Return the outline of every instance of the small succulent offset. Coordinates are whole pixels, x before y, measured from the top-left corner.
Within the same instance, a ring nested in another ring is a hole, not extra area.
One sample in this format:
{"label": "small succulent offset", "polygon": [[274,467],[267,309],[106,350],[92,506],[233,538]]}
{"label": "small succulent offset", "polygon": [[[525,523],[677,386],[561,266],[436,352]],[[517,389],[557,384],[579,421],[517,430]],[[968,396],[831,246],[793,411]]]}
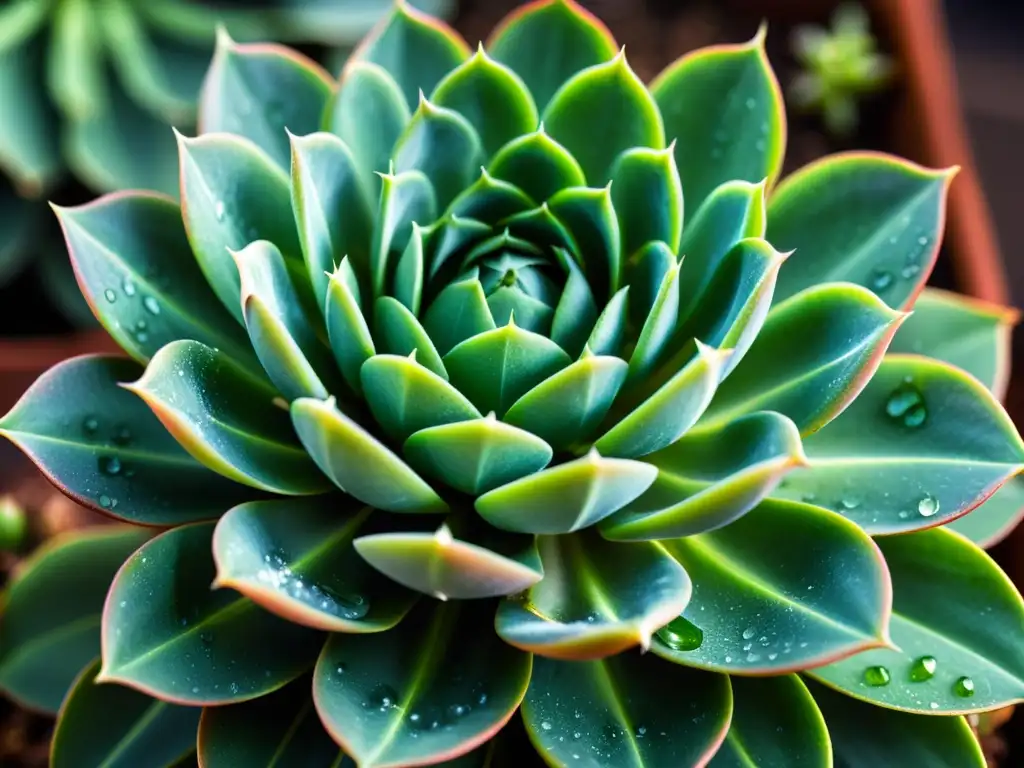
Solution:
{"label": "small succulent offset", "polygon": [[795,28],[792,43],[793,54],[804,69],[794,79],[789,93],[795,106],[802,111],[819,111],[828,130],[841,138],[850,135],[858,125],[858,100],[881,90],[890,83],[894,74],[894,67],[890,58],[877,50],[877,41],[870,31],[870,21],[863,7],[854,3],[845,3],[833,12],[831,31],[816,25],[806,25]]}
{"label": "small succulent offset", "polygon": [[1024,445],[1000,404],[1012,313],[923,288],[939,249],[949,171],[932,171],[879,154],[847,154],[818,161],[775,186],[786,142],[781,97],[759,34],[748,43],[691,52],[645,88],[605,27],[571,0],[538,0],[513,13],[475,53],[449,27],[402,4],[359,47],[338,82],[289,49],[221,41],[200,97],[202,136],[179,139],[182,203],[150,193],[121,193],[59,213],[80,285],[99,320],[129,356],[72,358],[40,377],[0,426],[67,495],[130,523],[55,542],[31,561],[9,591],[0,636],[0,685],[19,701],[60,710],[52,765],[170,765],[197,749],[201,765],[486,766],[515,750],[518,716],[537,752],[549,766],[677,766],[984,765],[964,716],[1024,700],[1024,602],[984,550],[1018,517]]}

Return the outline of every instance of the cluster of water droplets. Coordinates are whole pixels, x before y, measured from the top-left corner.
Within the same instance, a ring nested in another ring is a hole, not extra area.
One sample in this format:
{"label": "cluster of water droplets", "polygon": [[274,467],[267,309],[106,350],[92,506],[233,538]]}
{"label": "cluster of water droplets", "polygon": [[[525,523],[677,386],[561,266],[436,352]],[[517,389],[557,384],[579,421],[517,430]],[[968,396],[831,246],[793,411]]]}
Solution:
{"label": "cluster of water droplets", "polygon": [[364,595],[356,593],[341,593],[295,573],[289,564],[286,553],[280,550],[276,550],[263,556],[264,565],[256,573],[257,580],[291,597],[319,610],[346,620],[359,620],[366,616],[370,608],[370,601]]}
{"label": "cluster of water droplets", "polygon": [[[141,295],[134,281],[131,277],[124,277],[119,290],[108,288],[104,291],[104,297],[108,303],[113,304],[117,302],[121,294],[128,300],[132,300],[138,296],[141,296],[141,304],[147,315],[154,317],[159,316],[162,310],[159,300],[151,295]],[[149,322],[144,317],[138,319],[127,329],[140,344],[148,341],[150,329]],[[146,277],[156,280],[157,276],[153,274]]]}
{"label": "cluster of water droplets", "polygon": [[[109,446],[124,448],[132,444],[133,436],[129,426],[122,424],[116,424],[108,430],[103,429],[103,424],[97,416],[87,415],[81,422],[81,433],[88,442],[99,443],[104,442]],[[113,452],[99,452],[96,457],[98,473],[105,478],[131,479],[135,474],[135,468],[129,463],[124,461]],[[109,481],[104,486],[104,492],[99,495],[98,502],[103,509],[112,510],[118,506],[119,500],[116,495],[111,495]]]}
{"label": "cluster of water droplets", "polygon": [[[711,160],[720,160],[725,157],[732,145],[734,140],[726,129],[720,127],[712,133],[712,145],[709,152]],[[770,131],[770,124],[766,121],[762,121],[759,125],[759,138],[755,139],[754,147],[757,152],[764,152],[767,146],[767,137]],[[758,102],[754,97],[747,97],[739,103],[739,95],[733,97],[735,104],[742,104],[743,108],[749,112],[753,112],[757,106]]]}
{"label": "cluster of water droplets", "polygon": [[[895,272],[888,261],[873,269],[869,275],[867,283],[871,290],[879,294],[884,294],[896,284],[898,278],[905,280],[916,280],[921,271],[924,258],[928,253],[932,242],[930,237],[922,232],[913,239],[910,250],[905,255],[903,264]],[[891,235],[888,244],[894,247],[900,243],[900,235]],[[910,216],[904,216],[901,222],[904,227],[910,225]]]}
{"label": "cluster of water droplets", "polygon": [[[939,667],[939,661],[931,655],[925,655],[917,658],[912,662],[906,673],[906,679],[911,683],[924,683],[933,679]],[[881,665],[874,665],[866,668],[863,673],[863,682],[872,687],[886,687],[892,682],[893,677],[889,668]],[[969,698],[973,696],[975,691],[975,683],[971,677],[965,675],[957,678],[952,687],[952,692],[957,696],[963,698]],[[940,705],[936,702],[931,702],[928,706],[932,709],[938,709]]]}

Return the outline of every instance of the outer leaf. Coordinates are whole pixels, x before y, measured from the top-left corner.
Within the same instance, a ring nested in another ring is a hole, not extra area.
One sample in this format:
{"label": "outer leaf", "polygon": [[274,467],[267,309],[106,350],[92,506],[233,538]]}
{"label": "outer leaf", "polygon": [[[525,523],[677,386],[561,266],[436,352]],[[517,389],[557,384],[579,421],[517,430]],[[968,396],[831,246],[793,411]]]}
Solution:
{"label": "outer leaf", "polygon": [[[877,649],[815,671],[814,677],[837,690],[875,705],[928,714],[954,714],[995,709],[1024,699],[1024,649],[1019,641],[1024,621],[1024,602],[1012,583],[985,553],[961,537],[943,528],[882,540],[878,541],[892,575],[894,599],[891,628],[893,641],[900,650]],[[881,686],[869,685],[868,668],[885,667],[891,682]],[[936,662],[926,680],[914,679],[920,657],[931,656]],[[964,676],[974,681],[971,696],[957,694]]]}
{"label": "outer leaf", "polygon": [[508,142],[537,128],[538,113],[531,94],[525,83],[511,70],[489,56],[481,44],[475,55],[447,75],[439,84],[431,96],[431,102],[461,113],[475,129],[480,138],[485,155],[489,158]]}
{"label": "outer leaf", "polygon": [[293,402],[291,409],[293,423],[301,441],[318,466],[340,488],[366,504],[393,512],[426,513],[441,513],[447,511],[447,505],[412,469],[368,432],[336,408],[332,397],[326,401],[302,398]]}
{"label": "outer leaf", "polygon": [[598,318],[586,346],[596,355],[612,355],[619,352],[623,343],[627,327],[629,304],[629,286],[626,286],[613,295]]}
{"label": "outer leaf", "polygon": [[734,705],[732,719],[726,739],[709,764],[710,768],[769,768],[783,765],[794,768],[832,768],[832,747],[823,717],[809,691],[796,675],[757,679],[734,676],[730,678]]}
{"label": "outer leaf", "polygon": [[189,457],[143,403],[121,386],[139,375],[141,368],[128,359],[85,355],[62,362],[41,376],[0,422],[0,433],[17,445],[60,490],[79,503],[129,521],[147,525],[175,525],[219,516],[228,507],[253,496],[251,489],[228,482]]}
{"label": "outer leaf", "polygon": [[837,515],[794,504],[765,503],[726,527],[710,532],[662,543],[689,573],[696,588],[684,616],[702,632],[703,641],[695,650],[677,646],[668,635],[659,634],[651,648],[655,653],[678,663],[740,674],[776,674],[811,668],[865,649],[886,645],[892,598],[885,562],[876,546],[860,529]]}
{"label": "outer leaf", "polygon": [[782,251],[797,250],[797,255],[782,274],[776,292],[776,301],[782,301],[812,285],[835,281],[851,281],[870,288],[894,308],[908,307],[924,285],[938,253],[944,221],[946,193],[955,171],[932,171],[888,155],[861,152],[837,155],[820,160],[789,176],[772,197],[769,208],[767,240]]}
{"label": "outer leaf", "polygon": [[886,764],[919,766],[923,768],[984,768],[986,762],[979,744],[965,719],[958,717],[927,717],[894,711],[865,704],[833,692],[819,685],[812,684],[811,691],[825,718],[837,763],[845,768],[871,768]]}
{"label": "outer leaf", "polygon": [[622,253],[628,256],[633,254],[646,243],[657,241],[666,243],[674,254],[678,249],[683,228],[684,199],[680,178],[674,155],[674,145],[662,150],[640,147],[627,150],[618,157],[612,170],[612,197],[622,237]]}
{"label": "outer leaf", "polygon": [[535,131],[514,139],[500,149],[488,166],[489,173],[514,185],[536,201],[545,201],[562,189],[570,187],[581,187],[587,183],[583,170],[569,151],[549,135],[542,126]]}
{"label": "outer leaf", "polygon": [[[521,76],[536,100],[542,110],[554,94],[565,82],[579,71],[612,59],[616,53],[617,45],[610,32],[600,20],[573,0],[540,0],[523,6],[507,16],[491,35],[487,47],[493,57],[513,69]],[[552,55],[538,56],[537,51],[559,52],[557,56]]]}
{"label": "outer leaf", "polygon": [[982,547],[990,548],[1002,541],[1019,523],[1024,516],[1024,481],[1018,476],[1005,484],[971,513],[958,518],[946,526]]}
{"label": "outer leaf", "polygon": [[[0,117],[0,167],[17,182],[23,193],[35,195],[60,172],[60,151],[53,109],[41,84],[32,76],[42,68],[44,55],[42,41],[31,39],[31,30],[17,27],[38,24],[49,10],[43,2],[19,2],[8,5],[0,19],[0,25],[7,40],[0,41],[4,54],[0,62],[0,90],[8,102],[17,105],[17,109],[7,109]],[[19,19],[8,15],[19,12],[26,15]],[[36,16],[35,20],[29,19],[28,14]]]}
{"label": "outer leaf", "polygon": [[[775,410],[790,418],[804,435],[814,432],[839,414],[863,389],[880,363],[884,352],[905,315],[890,309],[865,289],[849,284],[828,284],[808,290],[773,310],[740,364],[719,387],[702,423],[708,426],[719,425],[739,415],[760,410]],[[801,339],[800,345],[793,345],[793,339]]]}
{"label": "outer leaf", "polygon": [[82,207],[55,209],[65,236],[78,282],[96,318],[126,352],[144,364],[165,344],[180,339],[193,339],[218,348],[242,364],[253,368],[257,364],[247,339],[219,304],[212,302],[209,286],[195,263],[182,223],[180,207],[170,199],[150,193],[132,192],[105,196]]}
{"label": "outer leaf", "polygon": [[349,387],[357,393],[361,393],[360,372],[363,363],[376,353],[370,330],[361,308],[359,285],[355,274],[347,259],[343,259],[329,279],[326,296],[325,319],[329,341],[339,369]]}
{"label": "outer leaf", "polygon": [[567,533],[588,527],[623,507],[644,492],[655,479],[658,470],[645,463],[622,459],[603,458],[593,449],[586,457],[564,463],[490,491],[477,499],[475,505],[477,512],[492,525],[507,530],[543,534]]}
{"label": "outer leaf", "polygon": [[573,660],[595,659],[614,655],[634,646],[648,647],[654,630],[681,613],[689,600],[692,588],[688,574],[658,545],[648,543],[625,545],[605,541],[591,531],[567,536],[544,536],[539,539],[541,559],[544,566],[544,579],[525,594],[501,603],[495,621],[498,636],[517,647],[546,657]]}
{"label": "outer leaf", "polygon": [[[543,119],[550,134],[576,156],[590,186],[602,186],[612,178],[612,171],[619,154],[635,147],[650,147],[658,150],[665,146],[665,132],[658,106],[642,82],[628,65],[623,51],[611,61],[582,71],[565,83],[553,96],[543,112]],[[597,136],[592,129],[598,121],[603,127]]]}
{"label": "outer leaf", "polygon": [[[507,723],[524,696],[531,673],[532,657],[501,642],[493,632],[491,611],[486,603],[461,602],[441,604],[423,601],[396,629],[374,637],[336,634],[328,641],[315,670],[313,690],[315,704],[325,727],[362,768],[378,768],[435,762],[463,755],[489,739]],[[454,640],[461,637],[474,637],[474,643],[463,644]]]}
{"label": "outer leaf", "polygon": [[444,23],[417,10],[406,2],[395,6],[389,18],[368,35],[352,55],[352,59],[369,61],[379,65],[389,72],[400,87],[410,108],[417,106],[419,92],[431,93],[445,75],[469,58],[469,49],[459,35]]}
{"label": "outer leaf", "polygon": [[518,399],[506,413],[504,420],[508,423],[526,430],[548,442],[556,450],[566,450],[591,438],[611,406],[626,376],[627,364],[617,357],[585,354],[579,360],[538,384]]}
{"label": "outer leaf", "polygon": [[221,26],[217,39],[216,51],[203,85],[199,103],[199,128],[202,133],[221,132],[241,136],[252,141],[265,152],[283,169],[289,169],[292,154],[287,131],[301,136],[317,131],[331,92],[331,77],[313,61],[284,46],[268,44],[236,45]]}
{"label": "outer leaf", "polygon": [[98,659],[82,671],[63,704],[51,746],[50,765],[54,768],[72,768],[83,765],[102,765],[111,768],[134,768],[142,764],[156,768],[175,765],[184,757],[194,752],[200,713],[199,708],[179,706],[155,699],[130,689],[114,685],[98,685],[94,682],[101,666]]}
{"label": "outer leaf", "polygon": [[366,521],[372,512],[340,497],[320,497],[308,500],[283,500],[246,503],[233,508],[219,521],[213,536],[213,554],[217,569],[216,586],[233,588],[265,609],[295,623],[331,632],[378,632],[392,628],[410,608],[415,597],[363,564],[352,547],[355,536],[373,529]]}
{"label": "outer leaf", "polygon": [[314,708],[310,693],[310,678],[304,676],[278,691],[251,701],[229,706],[210,707],[203,710],[198,733],[198,756],[204,768],[231,768],[249,765],[301,765],[307,768],[354,768],[353,761],[342,754],[338,746],[325,731]]}
{"label": "outer leaf", "polygon": [[1010,371],[1010,338],[1012,326],[1018,321],[1019,315],[1017,311],[933,288],[926,287],[913,305],[913,313],[903,325],[890,346],[890,352],[927,355],[959,367],[975,376],[1001,401],[1005,395]]}
{"label": "outer leaf", "polygon": [[665,664],[630,652],[602,660],[572,663],[537,657],[533,677],[522,711],[531,741],[554,765],[599,768],[612,765],[624,768],[647,768],[651,766],[705,766],[724,740],[732,712],[732,696],[728,677]]}
{"label": "outer leaf", "polygon": [[225,704],[260,697],[288,683],[310,665],[322,639],[318,633],[267,613],[247,599],[230,591],[209,589],[216,573],[210,547],[213,523],[184,526],[165,532],[142,547],[122,566],[108,592],[103,615],[103,665],[96,682],[118,682],[170,702],[192,705]]}
{"label": "outer leaf", "polygon": [[873,534],[901,533],[942,524],[960,516],[977,506],[1024,466],[1024,444],[1004,410],[979,382],[947,364],[916,356],[888,355],[864,391],[836,421],[804,443],[811,467],[796,474],[776,495],[803,500],[836,510]]}
{"label": "outer leaf", "polygon": [[744,417],[720,429],[693,431],[672,445],[648,456],[646,460],[659,469],[658,479],[646,492],[629,505],[601,523],[601,534],[612,540],[663,539],[693,535],[727,525],[753,508],[769,494],[783,476],[795,466],[806,462],[798,434],[792,422],[777,413],[763,412]]}
{"label": "outer leaf", "polygon": [[[675,141],[675,152],[686,198],[695,210],[721,183],[738,180],[756,183],[766,178],[770,185],[781,169],[785,148],[786,130],[782,94],[764,48],[766,29],[763,25],[753,39],[746,44],[711,46],[684,56],[661,73],[650,86],[665,122],[665,133],[670,141]],[[775,247],[784,246],[770,238]]]}
{"label": "outer leaf", "polygon": [[148,531],[119,526],[98,528],[54,537],[37,549],[23,564],[20,571],[4,592],[4,619],[0,627],[0,686],[5,694],[25,706],[55,713],[79,673],[100,651],[100,617],[104,598],[111,580],[123,561],[149,537]]}
{"label": "outer leaf", "polygon": [[501,418],[516,400],[539,383],[570,364],[571,360],[565,352],[545,337],[520,328],[510,321],[508,325],[477,335],[461,343],[446,354],[443,360],[453,386],[461,392],[483,413],[494,411]]}
{"label": "outer leaf", "polygon": [[355,543],[356,550],[368,563],[394,581],[442,600],[453,598],[459,600],[493,597],[518,593],[541,580],[543,572],[533,537],[509,535],[462,536],[456,538],[447,524],[442,524],[434,533],[383,533],[361,537]]}
{"label": "outer leaf", "polygon": [[301,495],[324,490],[328,485],[296,440],[285,412],[274,402],[276,394],[265,381],[241,369],[223,354],[197,342],[179,341],[166,346],[157,353],[139,380],[124,387],[144,400],[166,429],[198,462],[231,480],[262,490],[280,494]]}
{"label": "outer leaf", "polygon": [[347,256],[357,272],[365,277],[369,272],[369,254],[373,213],[366,187],[368,171],[360,168],[358,162],[344,142],[327,133],[316,133],[303,137],[291,136],[291,186],[292,204],[307,270],[318,307],[324,312],[330,272]]}
{"label": "outer leaf", "polygon": [[289,183],[288,176],[254,145],[240,137],[222,134],[209,134],[195,139],[178,137],[181,168],[182,212],[190,243],[203,272],[217,296],[241,322],[242,316],[237,269],[228,252],[238,250],[251,242],[262,239],[273,242],[289,260],[300,266],[301,252],[294,221],[291,215]]}
{"label": "outer leaf", "polygon": [[91,22],[91,7],[88,0],[69,0],[53,8],[51,39],[46,71],[46,85],[51,97],[62,112],[79,119],[87,118],[100,110],[107,95],[107,84],[102,65],[102,38],[99,27]]}

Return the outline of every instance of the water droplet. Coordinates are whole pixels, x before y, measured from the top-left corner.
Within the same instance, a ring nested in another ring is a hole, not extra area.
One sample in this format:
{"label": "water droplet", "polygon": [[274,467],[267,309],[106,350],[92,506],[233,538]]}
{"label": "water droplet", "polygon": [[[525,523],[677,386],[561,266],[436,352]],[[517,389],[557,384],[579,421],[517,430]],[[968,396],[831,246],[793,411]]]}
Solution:
{"label": "water droplet", "polygon": [[639,726],[636,731],[637,738],[642,738],[646,733],[648,729],[644,726]]}
{"label": "water droplet", "polygon": [[210,646],[213,642],[213,635],[209,632],[204,632],[200,633],[200,642],[205,646]]}
{"label": "water droplet", "polygon": [[861,502],[859,498],[855,497],[844,497],[841,501],[841,506],[846,509],[849,510],[855,509],[860,506]]}
{"label": "water droplet", "polygon": [[879,292],[883,292],[893,285],[894,279],[892,273],[886,270],[876,269],[871,274],[869,281],[870,288],[874,291]]}
{"label": "water droplet", "polygon": [[159,304],[155,298],[151,296],[148,296],[143,299],[143,305],[147,311],[154,315],[160,314],[160,308]]}
{"label": "water droplet", "polygon": [[136,291],[136,287],[134,283],[130,277],[125,277],[122,284],[123,292],[127,297],[131,297],[135,295]]}
{"label": "water droplet", "polygon": [[759,139],[755,141],[755,150],[759,152],[763,152],[766,147],[766,143],[763,139]]}
{"label": "water droplet", "polygon": [[760,655],[752,652],[747,654],[746,659],[747,663],[752,663],[756,662],[760,660]]}
{"label": "water droplet", "polygon": [[747,627],[742,633],[743,639],[748,640],[753,638],[757,631],[752,627]]}
{"label": "water droplet", "polygon": [[866,668],[863,675],[864,680],[869,686],[876,687],[880,687],[888,685],[891,679],[890,671],[885,666],[874,666]]}
{"label": "water droplet", "polygon": [[923,682],[929,680],[934,676],[937,666],[937,660],[931,656],[922,656],[915,660],[910,668],[909,679],[913,682]]}
{"label": "water droplet", "polygon": [[656,632],[656,637],[672,650],[681,651],[691,651],[700,648],[703,641],[703,631],[681,615]]}
{"label": "water droplet", "polygon": [[218,200],[215,205],[215,214],[217,221],[223,221],[225,217],[225,213],[226,211],[224,201]]}
{"label": "water droplet", "polygon": [[919,245],[923,246],[927,245],[929,241],[928,237],[924,236],[920,236],[917,241]]}
{"label": "water droplet", "polygon": [[956,695],[963,698],[969,698],[973,696],[975,691],[975,685],[973,679],[967,676],[962,676],[954,683],[953,690]]}
{"label": "water droplet", "polygon": [[745,105],[748,110],[753,110],[756,106],[757,103],[755,98],[751,97],[748,97],[745,102]]}
{"label": "water droplet", "polygon": [[887,415],[892,419],[900,421],[906,426],[914,428],[924,423],[927,417],[927,409],[923,396],[913,383],[905,381],[891,393],[885,407]]}
{"label": "water droplet", "polygon": [[85,418],[82,423],[82,427],[83,431],[87,437],[94,437],[99,428],[99,422],[97,418],[89,416]]}
{"label": "water droplet", "polygon": [[939,708],[939,704],[936,702],[931,702],[929,705],[930,708],[934,710]]}
{"label": "water droplet", "polygon": [[906,264],[901,270],[900,274],[905,279],[910,279],[920,272],[920,266],[916,264],[912,263],[910,264]]}
{"label": "water droplet", "polygon": [[104,292],[104,296],[109,303],[114,303],[117,298],[115,291],[111,289],[106,289]]}
{"label": "water droplet", "polygon": [[364,709],[375,709],[383,712],[397,705],[398,697],[397,692],[389,685],[382,684],[374,687],[369,693],[363,704]]}
{"label": "water droplet", "polygon": [[918,503],[918,511],[921,516],[926,517],[930,517],[937,513],[939,509],[939,504],[938,500],[931,496],[924,496]]}
{"label": "water droplet", "polygon": [[119,474],[122,468],[120,459],[115,456],[100,456],[98,460],[99,470],[102,474],[112,476]]}
{"label": "water droplet", "polygon": [[121,608],[123,608],[127,606],[127,601],[122,600],[119,605],[120,605]]}
{"label": "water droplet", "polygon": [[193,686],[192,689],[191,688],[193,694],[198,694],[200,690],[201,689],[197,686]]}
{"label": "water droplet", "polygon": [[116,507],[118,502],[116,498],[111,497],[105,494],[104,494],[99,497],[99,502],[101,507],[105,509],[112,509]]}
{"label": "water droplet", "polygon": [[541,728],[546,731],[551,730],[553,726],[552,725],[551,723],[547,721],[543,721],[541,724]]}

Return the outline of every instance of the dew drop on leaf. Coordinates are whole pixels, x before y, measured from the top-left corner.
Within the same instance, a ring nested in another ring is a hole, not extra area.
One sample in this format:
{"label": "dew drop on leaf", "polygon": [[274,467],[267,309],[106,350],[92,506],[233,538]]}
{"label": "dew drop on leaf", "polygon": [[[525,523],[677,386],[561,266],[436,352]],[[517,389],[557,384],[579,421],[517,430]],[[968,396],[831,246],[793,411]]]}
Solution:
{"label": "dew drop on leaf", "polygon": [[98,462],[100,472],[105,475],[112,476],[118,475],[121,471],[122,467],[120,459],[115,456],[100,456]]}
{"label": "dew drop on leaf", "polygon": [[133,281],[129,277],[125,277],[122,284],[122,288],[124,293],[127,297],[131,297],[135,295],[136,291],[136,287]]}
{"label": "dew drop on leaf", "polygon": [[930,517],[936,514],[939,509],[939,504],[938,500],[931,496],[924,496],[918,503],[918,511],[921,516],[926,517]]}
{"label": "dew drop on leaf", "polygon": [[114,508],[117,506],[118,502],[116,498],[104,494],[99,497],[99,502],[101,507],[109,510]]}
{"label": "dew drop on leaf", "polygon": [[217,221],[223,221],[225,217],[225,205],[223,201],[218,200],[215,205],[215,214]]}
{"label": "dew drop on leaf", "polygon": [[681,651],[691,651],[700,648],[703,641],[703,631],[685,618],[680,616],[656,632],[656,637],[672,650]]}
{"label": "dew drop on leaf", "polygon": [[975,685],[973,679],[967,676],[962,676],[954,684],[953,689],[957,696],[964,698],[969,698],[973,696],[975,691]]}
{"label": "dew drop on leaf", "polygon": [[906,426],[914,428],[924,423],[927,417],[927,410],[923,396],[917,388],[910,382],[902,382],[890,395],[885,407],[887,415],[891,418],[900,422]]}
{"label": "dew drop on leaf", "polygon": [[551,730],[553,726],[552,725],[551,723],[547,721],[543,721],[541,724],[541,728],[546,731]]}
{"label": "dew drop on leaf", "polygon": [[397,692],[389,685],[383,684],[374,687],[369,693],[363,704],[364,709],[374,709],[382,711],[386,711],[392,707],[397,706],[398,698]]}
{"label": "dew drop on leaf", "polygon": [[748,640],[752,639],[756,633],[756,630],[752,627],[747,627],[742,633],[743,639]]}
{"label": "dew drop on leaf", "polygon": [[115,303],[117,296],[114,290],[108,288],[104,292],[104,296],[109,303]]}
{"label": "dew drop on leaf", "polygon": [[870,686],[875,687],[880,687],[888,685],[891,679],[890,671],[885,666],[873,666],[865,669],[863,677],[865,682]]}
{"label": "dew drop on leaf", "polygon": [[931,679],[934,675],[937,668],[937,660],[931,656],[922,656],[915,660],[912,665],[910,670],[909,677],[912,682],[923,682]]}
{"label": "dew drop on leaf", "polygon": [[892,273],[886,270],[876,269],[871,274],[869,280],[869,285],[872,290],[878,292],[884,291],[891,287],[894,281]]}
{"label": "dew drop on leaf", "polygon": [[860,506],[861,502],[859,498],[850,496],[841,499],[841,506],[845,509],[850,510],[855,509]]}
{"label": "dew drop on leaf", "polygon": [[99,428],[99,423],[97,418],[89,416],[85,418],[82,423],[82,430],[87,437],[94,437]]}
{"label": "dew drop on leaf", "polygon": [[154,315],[158,315],[161,312],[159,304],[155,298],[151,296],[148,296],[143,299],[143,305],[147,311]]}

